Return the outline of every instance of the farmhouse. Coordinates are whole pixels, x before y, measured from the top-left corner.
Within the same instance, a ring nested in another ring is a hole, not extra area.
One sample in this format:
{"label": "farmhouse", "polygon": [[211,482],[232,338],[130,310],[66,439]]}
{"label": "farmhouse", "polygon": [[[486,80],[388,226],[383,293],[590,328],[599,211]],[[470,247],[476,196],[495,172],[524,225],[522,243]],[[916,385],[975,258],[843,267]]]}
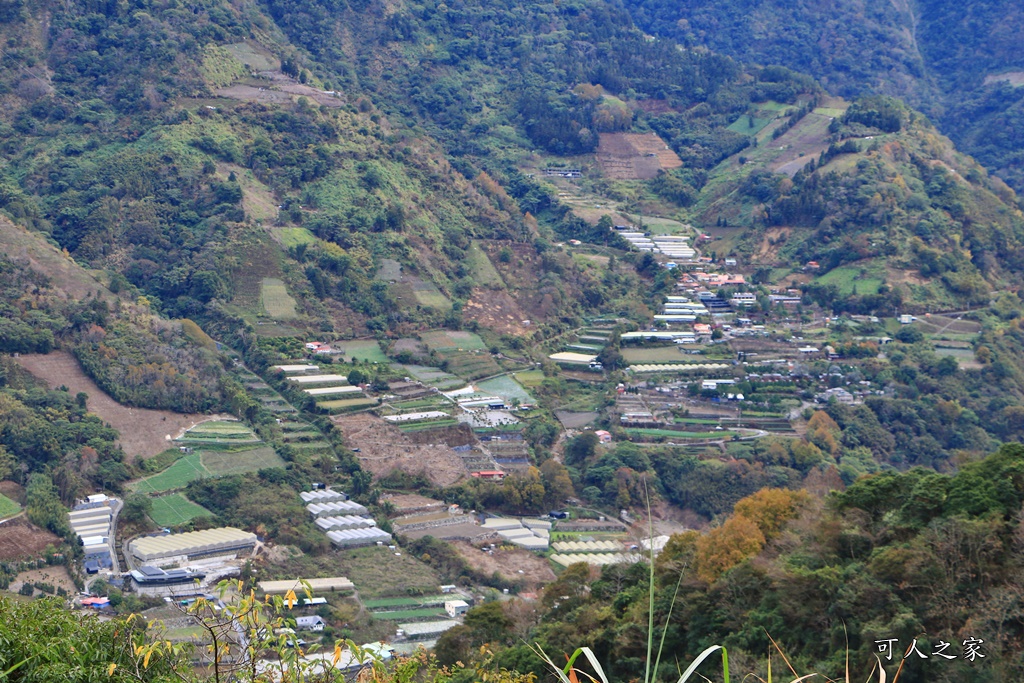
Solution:
{"label": "farmhouse", "polygon": [[310,616],[302,616],[296,617],[296,630],[306,630],[318,632],[324,630],[326,623],[323,618],[318,615],[314,615]]}
{"label": "farmhouse", "polygon": [[215,557],[234,557],[243,552],[250,552],[256,546],[256,534],[229,527],[225,527],[177,534],[144,537],[136,539],[129,544],[129,552],[139,563],[158,567],[179,566],[196,559]]}
{"label": "farmhouse", "polygon": [[471,476],[480,479],[496,481],[500,481],[504,479],[505,473],[499,470],[484,470],[471,473]]}
{"label": "farmhouse", "polygon": [[610,443],[612,439],[611,433],[606,430],[596,430],[594,433],[598,438],[599,443]]}
{"label": "farmhouse", "polygon": [[450,601],[445,601],[444,606],[446,613],[453,618],[463,615],[468,611],[469,607],[468,603],[463,600],[448,600]]}

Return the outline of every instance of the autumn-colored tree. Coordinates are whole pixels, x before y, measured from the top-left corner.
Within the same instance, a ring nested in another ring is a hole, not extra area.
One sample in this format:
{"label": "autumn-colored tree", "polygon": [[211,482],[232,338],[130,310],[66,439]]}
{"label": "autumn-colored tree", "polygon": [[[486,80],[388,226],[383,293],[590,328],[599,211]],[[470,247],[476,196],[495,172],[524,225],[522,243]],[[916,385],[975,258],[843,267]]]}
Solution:
{"label": "autumn-colored tree", "polygon": [[807,439],[823,450],[835,456],[839,455],[841,451],[839,439],[841,435],[841,430],[838,424],[824,411],[816,411],[808,422],[807,431]]}
{"label": "autumn-colored tree", "polygon": [[766,540],[770,540],[777,535],[787,521],[795,517],[801,505],[805,504],[809,499],[809,495],[804,491],[798,491],[774,488],[765,488],[737,502],[734,509],[734,515],[745,517],[756,524]]}
{"label": "autumn-colored tree", "polygon": [[713,583],[727,571],[756,554],[764,547],[765,537],[755,522],[744,516],[737,515],[730,518],[723,524],[696,540],[696,571],[698,578],[708,583]]}

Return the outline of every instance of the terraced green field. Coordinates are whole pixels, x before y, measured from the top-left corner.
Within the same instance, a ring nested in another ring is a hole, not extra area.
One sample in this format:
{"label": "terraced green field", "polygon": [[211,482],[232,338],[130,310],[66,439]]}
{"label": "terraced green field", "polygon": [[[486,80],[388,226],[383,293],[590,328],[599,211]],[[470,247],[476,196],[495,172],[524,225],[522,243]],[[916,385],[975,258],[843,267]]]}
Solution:
{"label": "terraced green field", "polygon": [[141,493],[160,493],[182,488],[192,480],[255,471],[266,468],[284,467],[285,463],[271,447],[264,446],[255,448],[226,451],[211,450],[207,449],[186,455],[177,460],[164,471],[141,480],[133,486],[134,490]]}
{"label": "terraced green field", "polygon": [[269,317],[279,320],[289,320],[297,317],[295,299],[288,293],[284,282],[276,278],[263,278],[261,285],[261,300],[263,308]]}
{"label": "terraced green field", "polygon": [[352,340],[340,342],[334,346],[343,352],[342,356],[346,362],[351,362],[355,360],[384,364],[388,363],[388,359],[375,340]]}
{"label": "terraced green field", "polygon": [[165,527],[183,524],[197,517],[204,516],[214,516],[209,510],[189,500],[182,493],[177,493],[152,499],[152,509],[150,516],[156,525]]}
{"label": "terraced green field", "polygon": [[482,339],[474,333],[466,331],[449,331],[442,330],[429,332],[421,334],[421,340],[427,345],[429,349],[439,351],[459,349],[466,350],[485,350],[486,346]]}
{"label": "terraced green field", "polygon": [[354,399],[345,399],[339,400],[318,402],[316,407],[333,412],[372,406],[377,404],[376,399],[362,398],[356,398]]}
{"label": "terraced green field", "polygon": [[0,493],[0,519],[4,519],[17,514],[21,511],[21,507],[14,501]]}
{"label": "terraced green field", "polygon": [[210,474],[202,464],[200,453],[196,452],[180,458],[164,471],[142,480],[135,485],[135,491],[142,493],[158,493],[184,487],[190,481],[204,477]]}
{"label": "terraced green field", "polygon": [[494,394],[500,396],[508,401],[516,399],[523,403],[532,403],[535,399],[515,380],[513,376],[506,375],[504,376],[495,378],[484,381],[478,384],[479,391],[486,394]]}

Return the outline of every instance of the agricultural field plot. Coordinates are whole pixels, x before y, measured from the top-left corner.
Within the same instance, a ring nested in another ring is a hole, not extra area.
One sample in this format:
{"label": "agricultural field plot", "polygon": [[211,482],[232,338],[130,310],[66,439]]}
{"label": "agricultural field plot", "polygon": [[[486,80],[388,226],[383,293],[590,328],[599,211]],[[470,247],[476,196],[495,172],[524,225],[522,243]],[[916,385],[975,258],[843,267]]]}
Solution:
{"label": "agricultural field plot", "polygon": [[478,242],[474,241],[467,252],[467,261],[471,269],[473,276],[473,280],[480,286],[492,288],[503,288],[505,285],[500,275]]}
{"label": "agricultural field plot", "polygon": [[132,488],[137,492],[155,494],[182,488],[192,480],[254,471],[265,468],[284,467],[285,463],[270,447],[264,447],[230,451],[216,450],[197,451],[180,458],[164,471],[141,480],[134,484]]}
{"label": "agricultural field plot", "polygon": [[406,621],[436,618],[447,616],[444,609],[436,608],[422,608],[418,609],[393,611],[386,611],[374,612],[373,616],[376,619],[395,621],[399,620]]}
{"label": "agricultural field plot", "polygon": [[402,266],[397,260],[391,259],[382,259],[378,271],[373,279],[388,282],[397,282],[402,277]]}
{"label": "agricultural field plot", "polygon": [[457,351],[441,353],[441,356],[447,361],[449,371],[462,378],[472,380],[501,373],[501,368],[490,354],[479,352]]}
{"label": "agricultural field plot", "polygon": [[368,398],[353,398],[346,399],[323,401],[316,404],[319,409],[334,413],[378,405],[377,400]]}
{"label": "agricultural field plot", "polygon": [[451,310],[451,301],[432,283],[418,278],[410,283],[415,299],[421,306],[433,308],[440,311]]}
{"label": "agricultural field plot", "polygon": [[385,364],[389,362],[387,357],[381,349],[378,343],[374,340],[351,340],[349,341],[344,341],[334,345],[334,347],[342,352],[342,357],[346,362],[361,361],[375,363]]}
{"label": "agricultural field plot", "polygon": [[691,225],[675,220],[667,218],[654,216],[644,216],[642,220],[642,229],[656,235],[677,235],[681,236],[694,235],[695,231]]}
{"label": "agricultural field plot", "polygon": [[402,369],[411,377],[423,383],[443,390],[448,389],[461,387],[465,385],[465,381],[451,374],[437,368],[425,366],[413,365],[398,365],[397,367]]}
{"label": "agricultural field plot", "polygon": [[492,394],[500,396],[508,402],[517,399],[522,403],[534,403],[533,397],[515,380],[514,376],[506,375],[504,376],[495,378],[481,382],[477,385],[478,390],[486,394]]}
{"label": "agricultural field plot", "polygon": [[130,407],[121,404],[105,393],[84,373],[76,359],[67,351],[54,351],[47,355],[35,354],[24,354],[15,360],[33,375],[43,380],[51,387],[67,386],[72,396],[82,391],[88,395],[87,404],[88,409],[120,432],[118,442],[129,457],[139,456],[146,458],[159,454],[167,448],[167,437],[175,434],[194,425],[209,416],[187,415],[166,411]]}
{"label": "agricultural field plot", "polygon": [[307,229],[302,227],[276,227],[272,229],[272,233],[287,250],[304,244],[313,244],[316,240],[315,236]]}
{"label": "agricultural field plot", "polygon": [[490,576],[496,573],[509,581],[524,583],[524,588],[535,589],[554,581],[556,577],[548,561],[529,551],[521,549],[507,550],[497,550],[492,554],[484,553],[465,541],[452,541],[451,545],[462,558],[474,569],[486,575]]}
{"label": "agricultural field plot", "polygon": [[698,432],[678,431],[665,429],[645,428],[628,428],[624,431],[633,436],[665,437],[687,439],[714,439],[731,438],[736,435],[736,432],[724,430],[720,431]]}
{"label": "agricultural field plot", "polygon": [[185,431],[184,436],[201,436],[204,438],[234,438],[253,437],[255,436],[251,429],[243,423],[239,421],[217,420],[203,422],[198,424]]}
{"label": "agricultural field plot", "polygon": [[202,451],[201,456],[202,466],[213,476],[222,476],[230,474],[237,474],[271,468],[285,468],[285,463],[270,446],[233,452],[213,451]]}
{"label": "agricultural field plot", "polygon": [[[360,448],[360,453],[356,454],[361,466],[379,479],[396,470],[415,475],[423,475],[437,486],[450,486],[468,473],[460,456],[438,438],[430,443],[417,443],[413,436],[408,435],[397,427],[370,413],[363,413],[333,417],[333,421],[341,431],[348,446]],[[427,423],[429,428],[436,428],[436,423]],[[457,445],[467,441],[452,442]]]}
{"label": "agricultural field plot", "polygon": [[182,488],[193,480],[210,476],[209,471],[203,466],[200,453],[196,452],[180,458],[164,471],[141,480],[133,486],[135,491],[141,493],[159,493]]}
{"label": "agricultural field plot", "polygon": [[437,586],[444,583],[434,570],[407,552],[397,556],[385,546],[381,547],[373,546],[333,552],[318,556],[301,554],[287,558],[267,567],[266,579],[279,578],[345,576],[355,584],[361,598],[371,601],[378,598],[406,596],[412,591],[437,591]]}
{"label": "agricultural field plot", "polygon": [[513,375],[519,384],[528,389],[538,387],[540,386],[544,378],[543,372],[540,370],[527,370],[529,371],[518,372]]}
{"label": "agricultural field plot", "polygon": [[285,283],[277,278],[263,278],[261,283],[260,294],[261,305],[266,314],[276,320],[291,320],[297,318],[296,307],[296,300],[288,294]]}
{"label": "agricultural field plot", "polygon": [[487,349],[486,345],[480,337],[474,333],[466,331],[442,331],[425,332],[420,337],[430,350],[435,351],[464,350],[469,351]]}
{"label": "agricultural field plot", "polygon": [[818,155],[828,147],[829,127],[831,123],[830,117],[812,113],[808,114],[790,130],[778,138],[765,143],[772,148],[781,152],[771,165],[772,170],[792,176],[812,159],[817,159]]}
{"label": "agricultural field plot", "polygon": [[279,71],[281,67],[280,61],[265,49],[246,42],[241,42],[223,46],[234,58],[254,71]]}
{"label": "agricultural field plot", "polygon": [[34,558],[40,556],[48,545],[56,547],[61,544],[61,539],[50,532],[34,525],[24,518],[18,518],[0,525],[0,561]]}
{"label": "agricultural field plot", "polygon": [[197,517],[204,516],[214,516],[209,510],[189,500],[183,494],[178,493],[169,495],[152,498],[152,508],[150,516],[154,523],[162,527],[177,526],[185,523]]}
{"label": "agricultural field plot", "polygon": [[649,179],[656,177],[659,171],[682,167],[682,162],[656,133],[600,133],[600,140],[596,155],[598,163],[606,177],[625,180]]}
{"label": "agricultural field plot", "polygon": [[400,423],[397,427],[401,432],[406,433],[422,431],[443,427],[453,426],[459,423],[457,419],[439,419],[428,422]]}
{"label": "agricultural field plot", "polygon": [[624,358],[629,364],[666,362],[677,363],[684,362],[688,357],[683,355],[677,346],[669,347],[637,348],[625,348],[621,349],[621,353]]}
{"label": "agricultural field plot", "polygon": [[866,263],[861,266],[852,265],[836,268],[818,278],[817,282],[827,285],[834,284],[842,296],[850,296],[855,293],[860,295],[875,294],[883,283],[884,273],[884,268],[881,264],[871,263]]}
{"label": "agricultural field plot", "polygon": [[21,510],[21,505],[0,493],[0,520],[17,515]]}
{"label": "agricultural field plot", "polygon": [[726,130],[741,134],[753,136],[762,130],[774,120],[773,118],[762,118],[751,116],[743,115],[727,127]]}
{"label": "agricultural field plot", "polygon": [[364,600],[363,604],[366,609],[372,610],[403,608],[411,609],[432,606],[443,606],[445,601],[452,599],[451,595],[433,595],[431,596],[400,598],[386,598],[370,600]]}

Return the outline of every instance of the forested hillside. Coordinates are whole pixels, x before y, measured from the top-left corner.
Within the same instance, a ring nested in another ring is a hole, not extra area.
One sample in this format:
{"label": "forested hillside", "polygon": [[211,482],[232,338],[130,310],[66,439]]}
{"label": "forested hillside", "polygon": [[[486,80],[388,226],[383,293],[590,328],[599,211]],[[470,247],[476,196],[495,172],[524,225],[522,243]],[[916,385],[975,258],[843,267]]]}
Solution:
{"label": "forested hillside", "polygon": [[875,93],[896,96],[928,114],[964,151],[974,156],[1018,190],[1022,188],[1021,123],[1024,113],[1024,97],[1019,76],[1024,60],[1018,44],[1024,21],[1019,3],[1006,0],[964,3],[951,0],[840,2],[825,4],[809,2],[750,2],[678,3],[655,0],[628,0],[625,4],[643,29],[690,46],[704,46],[746,62],[783,65],[815,76],[830,91],[846,96]]}

